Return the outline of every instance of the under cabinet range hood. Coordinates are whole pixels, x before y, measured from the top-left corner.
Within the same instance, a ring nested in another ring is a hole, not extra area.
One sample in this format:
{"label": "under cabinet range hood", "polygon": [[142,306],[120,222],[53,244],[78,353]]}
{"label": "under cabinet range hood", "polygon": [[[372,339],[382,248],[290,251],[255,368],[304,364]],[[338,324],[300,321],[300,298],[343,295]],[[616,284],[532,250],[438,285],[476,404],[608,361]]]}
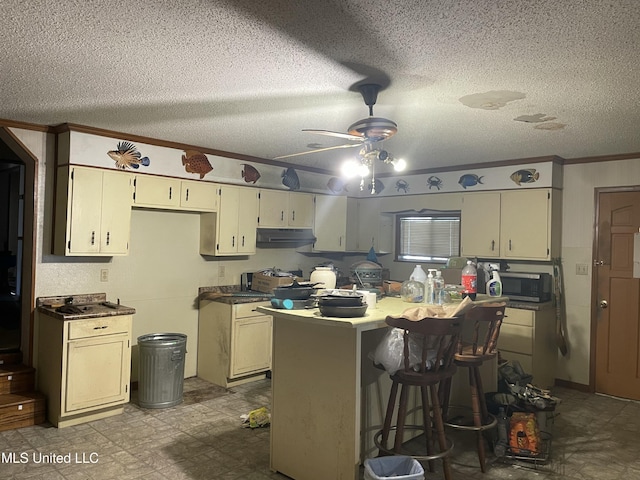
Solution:
{"label": "under cabinet range hood", "polygon": [[298,246],[313,243],[317,240],[311,229],[289,229],[267,228],[258,228],[256,242],[257,246],[264,247],[279,247]]}

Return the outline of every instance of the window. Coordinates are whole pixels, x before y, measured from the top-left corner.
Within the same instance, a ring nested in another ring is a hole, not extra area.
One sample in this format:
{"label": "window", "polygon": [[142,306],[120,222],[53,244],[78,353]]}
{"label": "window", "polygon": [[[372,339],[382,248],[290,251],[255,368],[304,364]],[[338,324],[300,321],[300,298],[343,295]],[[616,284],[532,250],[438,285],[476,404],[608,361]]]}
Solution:
{"label": "window", "polygon": [[443,212],[427,214],[396,215],[396,260],[403,261],[415,261],[446,262],[449,257],[460,256],[460,211],[454,212]]}

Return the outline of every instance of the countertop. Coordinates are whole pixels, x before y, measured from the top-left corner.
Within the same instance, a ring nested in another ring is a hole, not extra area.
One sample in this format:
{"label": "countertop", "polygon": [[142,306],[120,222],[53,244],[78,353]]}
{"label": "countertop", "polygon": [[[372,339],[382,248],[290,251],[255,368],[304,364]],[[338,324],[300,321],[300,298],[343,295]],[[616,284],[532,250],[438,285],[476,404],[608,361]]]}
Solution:
{"label": "countertop", "polygon": [[259,302],[269,301],[271,299],[272,295],[260,292],[250,291],[241,291],[240,285],[229,285],[225,286],[216,286],[200,287],[198,290],[198,301],[208,300],[228,304],[235,304]]}
{"label": "countertop", "polygon": [[[106,293],[93,293],[91,294],[85,294],[47,297],[39,297],[36,301],[36,307],[39,312],[62,321],[87,319],[123,315],[132,315],[136,313],[135,308],[106,301]],[[62,307],[72,307],[66,312],[58,310]]]}
{"label": "countertop", "polygon": [[[320,312],[318,308],[289,310],[263,306],[259,306],[256,310],[277,317],[287,318],[292,320],[308,322],[316,324],[346,328],[356,328],[362,330],[371,330],[381,328],[386,326],[385,320],[388,315],[398,315],[408,308],[412,308],[420,306],[425,304],[405,302],[398,297],[384,297],[377,302],[375,308],[366,310],[364,317],[344,318],[323,316]],[[507,301],[507,297],[490,297],[486,295],[479,295],[475,303],[479,303],[503,301]]]}

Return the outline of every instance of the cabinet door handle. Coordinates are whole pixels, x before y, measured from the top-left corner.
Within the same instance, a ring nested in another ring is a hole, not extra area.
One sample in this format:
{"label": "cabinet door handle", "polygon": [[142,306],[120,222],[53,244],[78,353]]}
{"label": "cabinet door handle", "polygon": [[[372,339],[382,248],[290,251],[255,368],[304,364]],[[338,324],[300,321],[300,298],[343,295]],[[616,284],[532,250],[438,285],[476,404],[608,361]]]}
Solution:
{"label": "cabinet door handle", "polygon": [[235,236],[232,236],[232,247],[235,247]]}
{"label": "cabinet door handle", "polygon": [[491,251],[494,251],[495,249],[495,240],[492,240],[491,243]]}
{"label": "cabinet door handle", "polygon": [[94,245],[95,243],[95,231],[92,231],[91,236],[91,245]]}
{"label": "cabinet door handle", "polygon": [[93,328],[95,330],[99,330],[108,328],[108,326],[106,325],[102,326],[97,326]]}
{"label": "cabinet door handle", "polygon": [[512,241],[513,240],[509,239],[509,251],[513,250],[512,249]]}
{"label": "cabinet door handle", "polygon": [[242,237],[241,244],[244,248],[245,244],[245,237],[244,235]]}
{"label": "cabinet door handle", "polygon": [[293,211],[292,214],[292,221],[295,221],[295,211]]}
{"label": "cabinet door handle", "polygon": [[284,211],[281,211],[281,221],[285,220],[284,219]]}
{"label": "cabinet door handle", "polygon": [[185,200],[188,201],[189,199],[189,189],[187,188],[186,192],[186,196]]}
{"label": "cabinet door handle", "polygon": [[110,245],[110,232],[107,232],[106,237],[106,244],[107,246]]}
{"label": "cabinet door handle", "polygon": [[172,187],[169,187],[169,198],[171,201],[172,197]]}

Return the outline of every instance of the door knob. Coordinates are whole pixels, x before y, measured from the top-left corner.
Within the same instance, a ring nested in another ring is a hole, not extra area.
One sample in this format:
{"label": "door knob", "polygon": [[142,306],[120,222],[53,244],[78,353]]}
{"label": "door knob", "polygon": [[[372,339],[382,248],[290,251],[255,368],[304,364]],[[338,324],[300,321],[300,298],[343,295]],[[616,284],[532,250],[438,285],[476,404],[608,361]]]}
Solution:
{"label": "door knob", "polygon": [[608,302],[605,300],[601,300],[600,303],[600,308],[604,309],[608,308]]}

